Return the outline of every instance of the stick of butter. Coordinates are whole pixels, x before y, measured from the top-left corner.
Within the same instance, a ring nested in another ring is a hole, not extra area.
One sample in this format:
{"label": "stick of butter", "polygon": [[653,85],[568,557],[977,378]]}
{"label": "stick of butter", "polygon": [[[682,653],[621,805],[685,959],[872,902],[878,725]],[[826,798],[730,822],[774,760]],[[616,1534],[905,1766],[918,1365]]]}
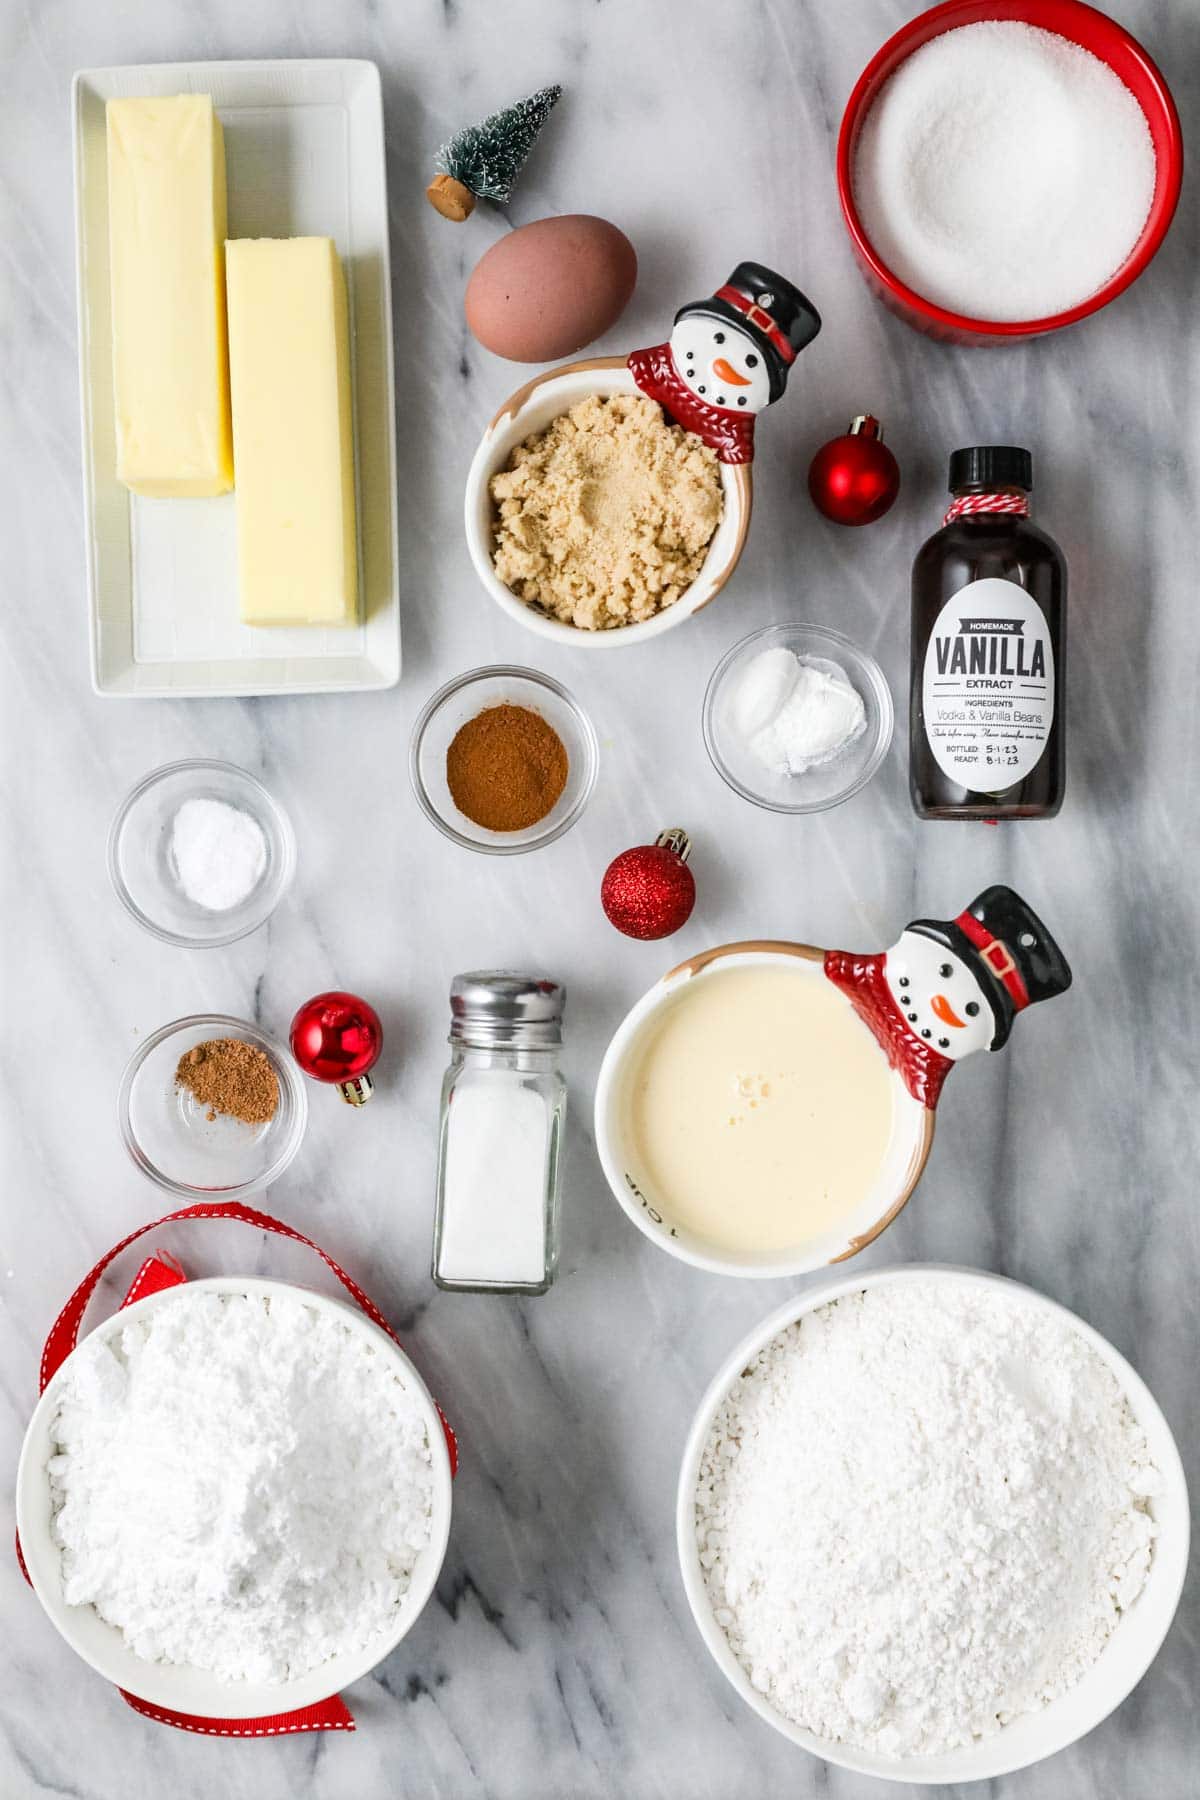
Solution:
{"label": "stick of butter", "polygon": [[231,240],[226,247],[241,615],[251,625],[350,624],[357,616],[357,568],[352,415],[346,290],[340,262],[330,238]]}
{"label": "stick of butter", "polygon": [[135,493],[155,497],[191,497],[221,494],[233,486],[223,255],[227,205],[223,132],[208,95],[108,100],[106,112],[113,350],[118,478]]}

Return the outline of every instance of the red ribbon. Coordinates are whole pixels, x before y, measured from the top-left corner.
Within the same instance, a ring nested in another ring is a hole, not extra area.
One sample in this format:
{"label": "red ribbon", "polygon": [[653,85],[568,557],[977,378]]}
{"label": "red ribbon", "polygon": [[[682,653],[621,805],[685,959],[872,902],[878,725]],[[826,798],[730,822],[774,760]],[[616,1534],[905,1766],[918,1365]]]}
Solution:
{"label": "red ribbon", "polygon": [[[126,1236],[98,1262],[71,1295],[46,1340],[39,1372],[39,1394],[75,1347],[84,1313],[106,1269],[132,1242],[161,1226],[179,1220],[212,1218],[236,1220],[311,1247],[350,1294],[362,1311],[398,1345],[400,1340],[374,1303],[334,1259],[310,1238],[278,1220],[236,1201],[190,1205],[142,1226]],[[356,1729],[352,1714],[341,1697],[336,1695],[302,1709],[254,1718],[226,1720],[185,1714],[158,1707],[119,1689],[128,1705],[144,1716],[179,1729],[208,1736],[258,1738],[303,1732]],[[158,1251],[143,1263],[122,1303],[122,1307],[187,1280],[181,1264],[167,1252]],[[439,1406],[438,1411],[446,1436],[452,1475],[457,1470],[457,1442]],[[15,1551],[23,1574],[29,1579],[18,1538]]]}
{"label": "red ribbon", "polygon": [[1028,495],[1020,493],[986,492],[955,496],[944,514],[943,525],[947,525],[962,515],[985,514],[990,513],[1028,516],[1030,509]]}

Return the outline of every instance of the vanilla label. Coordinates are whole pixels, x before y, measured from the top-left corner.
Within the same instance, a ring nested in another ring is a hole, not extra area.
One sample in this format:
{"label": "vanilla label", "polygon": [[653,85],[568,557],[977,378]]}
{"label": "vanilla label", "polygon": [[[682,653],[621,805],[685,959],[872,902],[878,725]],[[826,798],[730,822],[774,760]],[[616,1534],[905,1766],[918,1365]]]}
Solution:
{"label": "vanilla label", "polygon": [[964,586],[943,606],[928,640],[923,673],[922,695],[924,726],[931,753],[944,774],[968,789],[997,794],[1027,777],[1042,756],[1054,720],[1055,676],[1052,644],[1046,618],[1035,599],[1017,583],[990,576]]}

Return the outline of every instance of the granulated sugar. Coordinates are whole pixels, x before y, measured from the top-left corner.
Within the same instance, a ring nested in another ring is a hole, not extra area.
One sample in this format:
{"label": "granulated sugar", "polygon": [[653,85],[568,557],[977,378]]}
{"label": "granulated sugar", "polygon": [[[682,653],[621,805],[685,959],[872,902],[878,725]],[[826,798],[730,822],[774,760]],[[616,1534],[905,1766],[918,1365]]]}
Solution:
{"label": "granulated sugar", "polygon": [[1056,33],[1013,21],[988,21],[944,32],[916,50],[889,78],[867,114],[855,154],[854,199],[869,240],[888,269],[927,300],[982,321],[1021,321],[1046,317],[1085,301],[1117,271],[1140,235],[1152,202],[1157,164],[1146,120],[1134,96],[1104,62]]}
{"label": "granulated sugar", "polygon": [[819,1308],[778,1335],[739,1378],[719,1410],[703,1454],[696,1503],[698,1549],[716,1619],[751,1681],[783,1715],[826,1739],[894,1755],[937,1753],[970,1743],[1065,1693],[1087,1671],[1145,1583],[1155,1530],[1147,1503],[1160,1484],[1144,1438],[1109,1367],[1071,1325],[1005,1290],[913,1279],[868,1290]]}
{"label": "granulated sugar", "polygon": [[97,1333],[74,1358],[56,1415],[50,1473],[66,1598],[71,1605],[92,1605],[144,1659],[192,1664],[231,1681],[284,1682],[374,1640],[391,1626],[431,1529],[432,1465],[425,1418],[388,1361],[363,1332],[290,1296],[235,1296],[182,1292],[115,1332]]}

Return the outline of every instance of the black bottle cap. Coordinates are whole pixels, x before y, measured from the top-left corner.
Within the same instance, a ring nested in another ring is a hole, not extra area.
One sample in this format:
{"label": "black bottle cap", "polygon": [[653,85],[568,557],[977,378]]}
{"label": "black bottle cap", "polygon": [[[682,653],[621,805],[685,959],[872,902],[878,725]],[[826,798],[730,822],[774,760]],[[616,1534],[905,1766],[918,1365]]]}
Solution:
{"label": "black bottle cap", "polygon": [[1012,446],[975,446],[955,450],[950,456],[948,483],[950,491],[956,493],[965,489],[993,491],[1014,487],[1028,491],[1032,489],[1032,457],[1028,450]]}

